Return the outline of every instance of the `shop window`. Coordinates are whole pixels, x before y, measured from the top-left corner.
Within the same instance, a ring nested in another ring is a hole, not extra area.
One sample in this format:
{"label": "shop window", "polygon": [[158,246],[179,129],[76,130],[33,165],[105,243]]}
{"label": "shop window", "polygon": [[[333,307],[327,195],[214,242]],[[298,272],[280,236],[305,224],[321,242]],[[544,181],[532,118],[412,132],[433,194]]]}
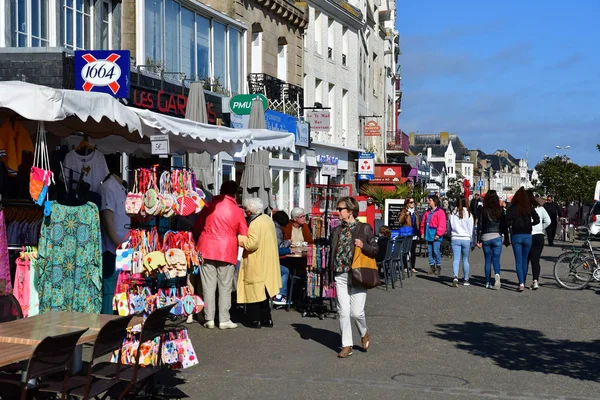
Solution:
{"label": "shop window", "polygon": [[195,13],[183,7],[181,9],[181,72],[185,73],[187,79],[193,79],[195,76],[196,64],[195,55],[195,34],[194,29]]}
{"label": "shop window", "polygon": [[108,50],[112,47],[110,47],[111,25],[111,6],[109,2],[103,1],[101,4],[101,20],[100,33],[101,50]]}
{"label": "shop window", "polygon": [[12,2],[14,7],[11,16],[11,25],[13,28],[12,37],[14,46],[19,47],[49,47],[48,32],[48,4],[49,0],[17,0]]}
{"label": "shop window", "polygon": [[163,9],[161,0],[145,0],[145,30],[144,34],[145,42],[145,64],[149,68],[153,67],[162,68],[163,64],[162,46],[163,42]]}
{"label": "shop window", "polygon": [[64,0],[63,5],[64,14],[63,19],[64,26],[63,27],[64,40],[63,45],[68,48],[76,50],[91,48],[91,29],[92,25],[91,18],[91,4],[92,0]]}

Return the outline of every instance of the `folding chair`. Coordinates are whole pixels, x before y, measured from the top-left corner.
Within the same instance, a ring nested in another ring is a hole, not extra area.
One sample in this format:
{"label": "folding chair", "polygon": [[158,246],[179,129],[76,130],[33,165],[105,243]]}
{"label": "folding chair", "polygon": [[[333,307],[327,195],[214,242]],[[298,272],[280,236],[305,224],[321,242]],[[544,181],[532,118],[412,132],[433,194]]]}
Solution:
{"label": "folding chair", "polygon": [[383,271],[384,275],[385,285],[387,291],[390,278],[391,271],[389,270],[389,266],[391,262],[391,257],[392,253],[393,245],[394,244],[392,240],[388,240],[387,242],[385,256],[383,261],[377,262],[377,266]]}
{"label": "folding chair", "polygon": [[5,322],[21,319],[23,318],[23,314],[20,305],[16,299],[13,294],[8,294],[0,296],[0,323]]}
{"label": "folding chair", "polygon": [[395,289],[395,281],[399,279],[401,287],[403,287],[403,282],[402,284],[403,276],[401,266],[401,258],[402,242],[403,238],[397,236],[393,241],[393,248],[389,264],[390,269],[392,276],[392,288]]}
{"label": "folding chair", "polygon": [[[69,379],[69,375],[73,357],[74,350],[80,337],[88,330],[87,328],[70,333],[54,336],[49,336],[45,338],[36,346],[23,374],[10,375],[9,378],[0,379],[0,397],[3,399],[18,399],[25,400],[32,397],[35,392],[40,392],[60,394],[62,400],[66,399]],[[56,389],[45,383],[43,378],[54,374],[62,374],[62,383]],[[29,384],[35,381],[42,377],[41,383],[37,384]]]}
{"label": "folding chair", "polygon": [[[160,369],[162,341],[160,341],[158,352],[158,361],[156,366],[142,368],[139,362],[141,351],[137,351],[133,365],[120,365],[120,360],[116,363],[99,363],[91,370],[94,377],[105,379],[116,379],[127,383],[126,387],[117,398],[122,399],[128,397],[135,398],[143,387],[139,383],[146,383],[152,393],[155,390],[154,385],[148,383]],[[176,304],[174,304],[154,310],[146,319],[143,325],[140,333],[139,346],[162,335],[164,331],[167,319],[171,310]]]}
{"label": "folding chair", "polygon": [[410,259],[409,260],[413,240],[413,236],[407,236],[403,238],[401,253],[402,253],[403,270],[407,270],[407,277],[411,278],[410,277],[411,273],[410,262],[409,263]]}

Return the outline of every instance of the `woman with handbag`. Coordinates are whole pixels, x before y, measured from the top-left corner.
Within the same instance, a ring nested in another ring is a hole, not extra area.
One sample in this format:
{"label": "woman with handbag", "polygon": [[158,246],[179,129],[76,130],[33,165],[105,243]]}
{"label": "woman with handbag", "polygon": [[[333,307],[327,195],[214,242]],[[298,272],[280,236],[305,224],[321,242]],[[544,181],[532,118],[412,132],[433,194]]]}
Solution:
{"label": "woman with handbag", "polygon": [[366,302],[367,288],[373,287],[380,280],[374,258],[378,255],[377,239],[370,225],[362,223],[356,220],[359,210],[358,202],[353,197],[343,197],[338,200],[336,209],[342,224],[334,229],[331,236],[330,274],[336,286],[336,297],[342,340],[342,349],[338,355],[339,358],[346,358],[352,354],[352,327],[351,320],[354,320],[361,337],[362,348],[367,351],[370,345],[370,334],[367,327],[364,308]]}
{"label": "woman with handbag", "polygon": [[425,212],[421,222],[421,236],[426,240],[429,259],[429,263],[430,269],[428,273],[430,275],[434,274],[439,276],[441,273],[441,244],[447,228],[447,219],[445,211],[440,206],[440,201],[437,195],[428,196],[427,202],[430,208]]}

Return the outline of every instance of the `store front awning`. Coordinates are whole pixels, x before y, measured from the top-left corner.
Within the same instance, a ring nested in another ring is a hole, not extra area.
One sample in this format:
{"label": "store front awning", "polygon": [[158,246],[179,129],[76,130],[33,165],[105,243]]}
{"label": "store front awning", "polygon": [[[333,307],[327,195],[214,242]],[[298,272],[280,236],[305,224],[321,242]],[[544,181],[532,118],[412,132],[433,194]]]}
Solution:
{"label": "store front awning", "polygon": [[207,152],[214,154],[225,152],[238,157],[245,156],[249,151],[264,150],[286,150],[295,151],[293,134],[257,129],[234,129],[206,124],[125,106],[111,96],[104,94],[51,88],[18,81],[0,82],[0,117],[11,117],[17,115],[26,120],[22,122],[30,132],[36,132],[38,121],[44,121],[48,131],[60,137],[67,137],[80,132],[85,133],[89,138],[89,142],[98,146],[101,151],[108,153],[123,151],[139,155],[151,154],[149,136],[163,133],[169,135],[171,151],[175,153],[196,152]]}

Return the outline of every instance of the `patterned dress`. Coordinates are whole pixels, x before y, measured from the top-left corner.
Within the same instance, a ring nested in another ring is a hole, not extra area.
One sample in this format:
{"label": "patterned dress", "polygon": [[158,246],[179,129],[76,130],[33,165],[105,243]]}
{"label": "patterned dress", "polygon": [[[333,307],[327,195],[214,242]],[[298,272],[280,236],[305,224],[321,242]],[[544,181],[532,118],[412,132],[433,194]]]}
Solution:
{"label": "patterned dress", "polygon": [[0,210],[0,295],[8,294],[12,292],[12,287],[10,273],[10,268],[9,259],[7,238],[6,231],[6,227],[3,210]]}
{"label": "patterned dress", "polygon": [[42,225],[38,250],[38,265],[39,271],[38,284],[40,313],[56,310],[93,313],[100,313],[102,300],[102,276],[101,237],[98,207],[90,202],[82,206],[64,206],[54,202],[51,205],[51,217],[46,217]]}

